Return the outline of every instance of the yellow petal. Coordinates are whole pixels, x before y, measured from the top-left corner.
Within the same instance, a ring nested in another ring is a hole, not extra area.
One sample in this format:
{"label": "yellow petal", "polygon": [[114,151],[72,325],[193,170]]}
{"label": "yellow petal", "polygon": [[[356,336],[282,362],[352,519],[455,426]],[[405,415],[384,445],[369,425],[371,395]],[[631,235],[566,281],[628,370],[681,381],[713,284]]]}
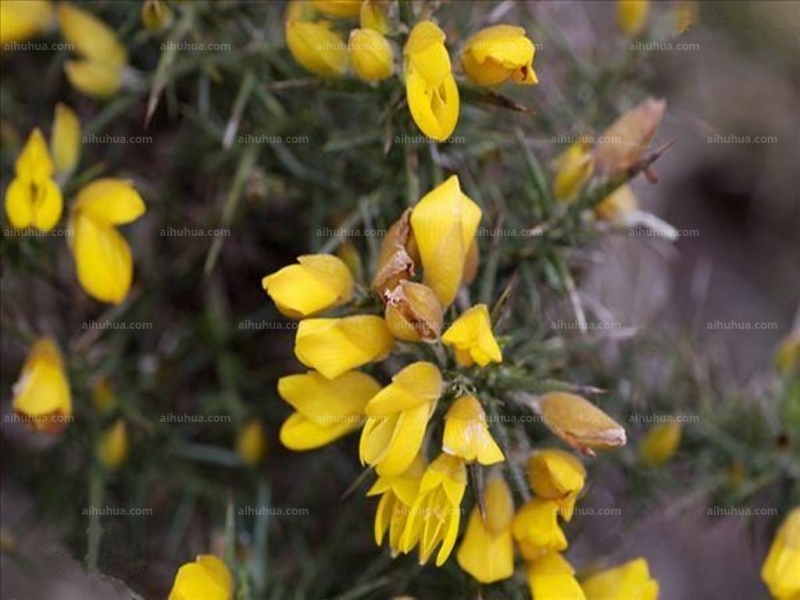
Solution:
{"label": "yellow petal", "polygon": [[410,111],[415,122],[425,135],[437,141],[446,141],[453,132],[457,123],[460,109],[460,101],[458,89],[452,73],[447,74],[440,83],[433,84],[416,68],[412,66],[406,72],[406,96]]}
{"label": "yellow petal", "polygon": [[32,347],[13,390],[13,407],[16,412],[31,418],[34,426],[38,429],[58,429],[55,422],[48,418],[53,415],[68,416],[72,415],[71,395],[68,381],[61,355],[56,344],[52,339],[45,337],[39,339]]}
{"label": "yellow petal", "polygon": [[131,223],[145,213],[146,209],[145,203],[134,187],[132,181],[128,180],[107,178],[93,181],[81,189],[78,194],[73,208],[73,212],[82,214],[90,218],[99,225],[109,226]]}
{"label": "yellow petal", "polygon": [[593,174],[594,166],[592,155],[584,144],[576,143],[571,145],[554,161],[554,165],[557,170],[553,185],[553,191],[556,198],[561,201],[568,202],[574,199]]}
{"label": "yellow petal", "polygon": [[528,480],[532,490],[540,497],[552,500],[556,500],[559,504],[562,516],[566,521],[570,521],[577,496],[583,488],[586,474],[583,464],[571,453],[556,448],[547,448],[533,453],[528,462]]}
{"label": "yellow petal", "polygon": [[61,32],[66,41],[73,45],[77,53],[88,59],[112,67],[123,67],[127,62],[127,53],[124,47],[119,41],[116,34],[109,26],[89,12],[67,2],[59,2],[58,7],[58,15]]}
{"label": "yellow petal", "polygon": [[520,543],[520,549],[524,557],[528,560],[532,560],[549,551],[560,551],[567,548],[567,540],[558,524],[558,517],[559,505],[554,501],[539,498],[535,498],[524,505],[515,516],[512,526],[513,537]]}
{"label": "yellow petal", "polygon": [[468,40],[462,55],[462,63],[469,78],[478,85],[489,86],[496,85],[510,79],[518,83],[531,84],[538,82],[532,67],[535,50],[533,43],[526,37],[523,28],[505,25],[496,25],[483,30]]}
{"label": "yellow petal", "polygon": [[362,0],[311,0],[315,9],[330,16],[342,18],[357,17],[360,13]]}
{"label": "yellow petal", "polygon": [[594,211],[596,217],[601,220],[616,223],[624,223],[626,216],[638,208],[638,201],[630,186],[626,184],[618,188],[595,206]]}
{"label": "yellow petal", "polygon": [[617,0],[616,11],[617,22],[623,33],[630,37],[636,37],[644,30],[646,23],[649,10],[649,0]]}
{"label": "yellow petal", "polygon": [[280,311],[288,316],[298,318],[312,315],[349,301],[352,297],[353,279],[350,270],[342,260],[332,255],[308,255],[297,258],[300,264],[288,266],[262,279],[262,285],[273,300]]}
{"label": "yellow petal", "polygon": [[65,62],[64,67],[65,73],[71,85],[87,96],[104,99],[115,95],[121,89],[123,71],[122,67],[93,60],[70,60]]}
{"label": "yellow petal", "polygon": [[582,583],[582,587],[587,600],[657,600],[659,593],[659,586],[657,580],[651,579],[646,559],[638,558],[617,567],[595,574]]}
{"label": "yellow petal", "polygon": [[574,575],[574,570],[562,555],[556,552],[550,551],[530,563],[527,569],[527,575],[529,587],[532,596],[537,600],[561,600],[569,598],[571,600],[587,600]]}
{"label": "yellow petal", "polygon": [[487,305],[479,304],[472,307],[462,314],[445,333],[442,337],[443,343],[465,353],[469,353],[469,361],[463,362],[463,354],[456,354],[457,359],[465,366],[470,366],[474,361],[484,368],[491,362],[502,362],[502,353],[492,332],[490,317]]}
{"label": "yellow petal", "polygon": [[326,426],[322,426],[297,411],[289,416],[282,426],[279,435],[281,443],[286,447],[295,451],[301,451],[315,449],[328,444],[340,438],[357,429],[360,425],[360,419],[344,419]]}
{"label": "yellow petal", "polygon": [[46,30],[51,24],[53,17],[53,6],[51,0],[23,0],[7,1],[3,0],[0,4],[0,47],[15,42],[22,42]]}
{"label": "yellow petal", "polygon": [[88,294],[99,301],[118,304],[124,300],[131,286],[133,274],[133,263],[130,249],[125,239],[112,227],[97,224],[94,220],[79,213],[72,221],[74,236],[72,244],[72,251],[76,264],[78,279],[81,285]]}
{"label": "yellow petal", "polygon": [[387,416],[397,412],[413,408],[421,404],[437,400],[442,393],[443,383],[441,372],[433,363],[419,361],[409,365],[393,376],[391,384],[383,389],[371,399],[366,408],[366,414],[373,416]]}
{"label": "yellow petal", "polygon": [[56,171],[60,173],[71,173],[77,165],[80,155],[81,143],[81,128],[79,120],[74,111],[66,105],[60,103],[56,105],[55,116],[51,139],[51,148]]}
{"label": "yellow petal", "polygon": [[372,29],[355,29],[351,31],[348,45],[349,57],[355,73],[362,80],[370,82],[384,80],[392,75],[394,68],[394,57],[392,48],[387,39],[380,33]]}
{"label": "yellow petal", "polygon": [[348,60],[347,44],[343,38],[331,29],[331,24],[326,22],[315,23],[302,21],[289,20],[286,24],[286,40],[288,48],[296,61],[308,71],[326,77],[334,78],[343,76],[348,67]]}
{"label": "yellow petal", "polygon": [[680,443],[682,431],[682,423],[675,421],[671,422],[657,424],[650,428],[642,442],[639,449],[639,453],[643,463],[647,466],[652,467],[659,467],[665,465],[673,457],[677,450]]}
{"label": "yellow petal", "polygon": [[462,280],[467,252],[474,239],[482,214],[481,209],[467,196],[461,190],[457,176],[453,175],[422,198],[413,208],[410,220],[416,243],[418,247],[424,269],[423,279],[425,284],[433,290],[445,307],[453,302]]}
{"label": "yellow petal", "polygon": [[237,436],[236,441],[236,451],[245,464],[252,466],[257,466],[262,460],[266,451],[266,434],[262,422],[256,418],[251,418],[244,425]]}
{"label": "yellow petal", "polygon": [[36,128],[31,133],[22,151],[15,164],[15,172],[17,177],[27,182],[40,182],[51,178],[54,173],[55,168],[50,156],[45,139],[40,130]]}
{"label": "yellow petal", "polygon": [[382,318],[370,315],[358,315],[337,319],[308,319],[301,322],[298,329],[295,346],[295,354],[303,364],[318,371],[327,378],[332,379],[370,362],[382,360],[387,356],[393,346],[393,338]]}
{"label": "yellow petal", "polygon": [[119,419],[104,433],[99,442],[97,450],[97,457],[101,464],[111,471],[117,470],[126,459],[128,452],[128,437],[125,422]]}
{"label": "yellow petal", "polygon": [[40,185],[36,187],[36,197],[33,203],[34,214],[33,219],[33,225],[40,230],[45,231],[49,231],[53,229],[58,222],[61,216],[63,208],[63,200],[61,191],[55,181],[47,179]]}
{"label": "yellow petal", "polygon": [[423,404],[402,411],[393,417],[370,417],[362,433],[360,452],[362,462],[375,466],[381,476],[389,477],[401,475],[412,465],[421,448],[431,411],[429,404]]}
{"label": "yellow petal", "polygon": [[351,419],[347,417],[363,415],[366,403],[380,390],[380,384],[370,376],[361,372],[353,371],[331,379],[326,378],[316,372],[310,371],[304,374],[291,375],[280,378],[278,385],[278,394],[297,411],[323,428],[341,421],[351,422],[357,428],[361,423],[362,419]]}
{"label": "yellow petal", "polygon": [[497,535],[493,535],[486,529],[479,508],[475,507],[471,512],[464,537],[457,554],[457,559],[459,566],[479,582],[487,584],[510,578],[514,571],[514,557],[513,540],[509,528]]}
{"label": "yellow petal", "polygon": [[15,178],[10,183],[5,195],[5,208],[7,216],[12,227],[19,229],[24,229],[29,227],[33,224],[34,212],[34,203],[33,190],[31,184],[20,178]]}
{"label": "yellow petal", "polygon": [[204,600],[233,600],[233,578],[226,564],[220,559],[212,555],[199,555],[196,562],[184,564],[178,571],[171,591],[168,600],[194,600],[202,598]]}
{"label": "yellow petal", "polygon": [[365,0],[361,4],[359,16],[361,28],[368,29],[372,29],[384,35],[388,34],[391,30],[391,26],[385,5],[381,0]]}
{"label": "yellow petal", "polygon": [[478,401],[474,396],[464,396],[455,401],[445,416],[445,427],[442,448],[444,452],[457,456],[468,462],[478,462],[485,465],[490,465],[505,460],[504,455],[492,437],[488,429],[485,412]]}
{"label": "yellow petal", "polygon": [[800,596],[800,552],[800,507],[796,507],[788,515],[779,528],[777,532],[761,570],[761,576],[774,598],[794,600]]}

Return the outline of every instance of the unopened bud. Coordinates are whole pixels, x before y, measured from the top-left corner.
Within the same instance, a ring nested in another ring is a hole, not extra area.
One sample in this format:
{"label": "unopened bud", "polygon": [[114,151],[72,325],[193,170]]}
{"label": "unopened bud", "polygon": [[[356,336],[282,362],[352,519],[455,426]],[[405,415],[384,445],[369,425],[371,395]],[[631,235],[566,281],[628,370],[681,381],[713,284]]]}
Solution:
{"label": "unopened bud", "polygon": [[603,134],[594,149],[593,154],[595,169],[598,173],[607,177],[611,177],[624,171],[635,164],[643,154],[655,134],[664,115],[666,108],[666,101],[648,98],[630,110],[621,115]]}
{"label": "unopened bud", "polygon": [[161,31],[170,25],[171,21],[171,14],[169,9],[163,1],[159,0],[146,0],[142,7],[141,17],[144,26],[147,31],[155,33]]}

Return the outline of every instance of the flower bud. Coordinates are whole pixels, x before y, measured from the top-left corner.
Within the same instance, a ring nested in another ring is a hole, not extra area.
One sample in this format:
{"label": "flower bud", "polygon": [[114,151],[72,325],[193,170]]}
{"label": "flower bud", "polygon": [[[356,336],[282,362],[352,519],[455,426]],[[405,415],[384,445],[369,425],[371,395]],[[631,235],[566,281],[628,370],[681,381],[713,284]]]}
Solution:
{"label": "flower bud", "polygon": [[330,78],[337,78],[344,75],[348,67],[348,61],[347,44],[339,34],[332,30],[332,24],[326,21],[310,22],[295,20],[287,20],[285,33],[287,45],[292,55],[299,64],[311,73]]}
{"label": "flower bud", "polygon": [[619,117],[603,134],[595,146],[593,152],[593,158],[596,171],[603,176],[612,177],[626,170],[635,164],[643,154],[658,128],[666,109],[666,101],[648,98]]}
{"label": "flower bud", "polygon": [[49,0],[28,0],[24,2],[16,1],[0,1],[0,45],[16,42],[22,42],[48,29],[53,19],[53,3]]}
{"label": "flower bud", "polygon": [[311,0],[315,9],[327,15],[338,18],[349,18],[358,16],[360,13],[362,0]]}
{"label": "flower bud", "polygon": [[126,425],[124,421],[120,419],[115,422],[102,436],[97,447],[97,458],[101,464],[111,471],[116,471],[126,459],[128,452],[128,437]]}
{"label": "flower bud", "polygon": [[41,337],[32,347],[13,390],[13,410],[30,421],[35,429],[55,433],[66,427],[67,418],[72,415],[72,406],[70,389],[62,357],[56,344],[50,337]]}
{"label": "flower bud", "polygon": [[556,170],[555,178],[553,184],[553,193],[557,199],[566,202],[573,200],[592,176],[594,169],[594,165],[588,145],[580,143],[574,143],[557,157],[553,164]]}
{"label": "flower bud", "polygon": [[55,116],[51,138],[51,149],[54,166],[57,173],[71,173],[77,165],[80,156],[81,144],[81,127],[78,117],[72,109],[61,103],[57,103],[55,111]]}
{"label": "flower bud", "polygon": [[392,48],[387,39],[380,33],[372,29],[354,29],[350,35],[348,47],[350,60],[355,74],[361,79],[368,82],[380,81],[391,76],[394,69],[394,57]]}
{"label": "flower bud", "polygon": [[110,385],[107,378],[102,377],[93,385],[92,398],[92,402],[95,409],[99,414],[107,414],[116,407],[117,403],[116,397],[113,390]]}
{"label": "flower bud", "polygon": [[396,288],[402,280],[411,278],[414,274],[415,261],[411,253],[411,243],[412,239],[409,221],[412,209],[407,209],[399,220],[391,226],[383,240],[378,258],[376,272],[372,282],[372,289],[383,297],[388,293]]}
{"label": "flower bud", "polygon": [[244,463],[252,467],[257,466],[263,459],[267,447],[266,436],[262,422],[256,418],[252,418],[246,422],[237,436],[235,445],[237,453]]}
{"label": "flower bud", "polygon": [[761,570],[761,577],[769,589],[772,596],[779,599],[794,599],[800,597],[800,575],[797,570],[800,563],[800,507],[796,507],[788,515],[777,531],[771,547]]}
{"label": "flower bud", "polygon": [[388,34],[391,28],[385,0],[364,0],[360,9],[360,25],[362,29],[372,29],[384,35]]}
{"label": "flower bud", "polygon": [[432,342],[439,339],[443,322],[443,309],[437,297],[430,288],[422,284],[402,280],[399,285],[385,297],[386,305],[385,319],[390,330],[397,338],[406,341],[416,342],[421,341]]}
{"label": "flower bud", "polygon": [[225,562],[213,555],[198,555],[195,562],[187,563],[180,567],[174,581],[168,600],[190,600],[201,597],[205,600],[232,600],[234,591],[234,581],[232,575]]}
{"label": "flower bud", "polygon": [[530,592],[534,599],[554,599],[569,598],[577,600],[586,600],[580,586],[575,577],[575,571],[569,563],[559,552],[549,551],[529,562],[526,572]]}
{"label": "flower bud", "polygon": [[642,462],[649,467],[659,467],[665,465],[675,454],[680,444],[682,432],[682,423],[675,421],[671,422],[657,424],[650,428],[640,445],[639,452]]}
{"label": "flower bud", "polygon": [[263,278],[262,286],[272,299],[281,313],[292,318],[302,318],[310,316],[347,302],[351,299],[354,284],[351,272],[343,261],[335,256],[324,254],[298,256],[298,264],[285,267],[274,273]]}
{"label": "flower bud", "polygon": [[532,64],[535,52],[534,44],[526,37],[524,28],[506,25],[496,25],[482,30],[467,41],[462,54],[462,64],[469,79],[480,86],[495,86],[510,79],[519,84],[534,84],[538,82]]}
{"label": "flower bud", "polygon": [[607,449],[623,446],[626,442],[625,430],[605,413],[587,400],[574,394],[559,392],[553,392],[540,397],[534,406],[551,432],[574,448],[589,456],[595,456],[593,449]]}
{"label": "flower bud", "polygon": [[617,0],[616,11],[617,23],[624,34],[631,38],[636,37],[641,34],[645,27],[649,10],[649,0]]}
{"label": "flower bud", "polygon": [[162,31],[170,25],[171,21],[171,14],[165,2],[161,0],[145,0],[142,9],[141,16],[144,27],[147,31],[155,33]]}

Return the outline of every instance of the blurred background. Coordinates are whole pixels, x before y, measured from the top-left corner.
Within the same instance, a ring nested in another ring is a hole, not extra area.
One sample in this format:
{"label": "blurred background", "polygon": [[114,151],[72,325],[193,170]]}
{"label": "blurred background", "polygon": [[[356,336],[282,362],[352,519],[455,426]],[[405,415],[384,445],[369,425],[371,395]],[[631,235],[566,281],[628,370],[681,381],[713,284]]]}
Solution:
{"label": "blurred background", "polygon": [[[78,286],[65,239],[43,238],[2,237],[0,487],[3,544],[1,597],[50,600],[166,597],[177,567],[199,553],[220,550],[234,522],[238,555],[259,560],[263,598],[388,598],[405,594],[420,599],[479,597],[455,566],[419,568],[414,556],[393,560],[371,538],[375,502],[353,487],[360,476],[355,435],[310,454],[289,452],[276,437],[289,409],[275,393],[277,378],[300,369],[293,356],[293,326],[279,315],[261,287],[261,278],[304,254],[342,247],[333,229],[386,229],[417,192],[425,193],[442,173],[458,172],[468,194],[485,207],[485,226],[511,220],[527,186],[515,133],[546,167],[565,147],[553,135],[598,134],[623,112],[648,95],[667,99],[668,108],[654,144],[675,143],[656,163],[657,185],[640,176],[632,185],[642,207],[680,230],[677,242],[620,231],[588,241],[574,268],[580,296],[597,320],[621,324],[622,332],[583,339],[578,331],[554,332],[547,323],[568,313],[569,302],[545,291],[528,315],[540,322],[540,338],[568,346],[560,376],[610,392],[604,408],[627,426],[630,447],[592,462],[585,507],[622,509],[620,516],[577,516],[569,528],[570,558],[580,572],[645,555],[666,600],[693,598],[750,600],[769,597],[758,575],[778,517],[710,514],[709,507],[776,507],[785,515],[788,499],[799,500],[795,481],[773,475],[764,456],[781,451],[797,466],[799,433],[775,418],[778,402],[797,402],[797,385],[777,394],[772,359],[779,341],[800,325],[800,115],[800,3],[792,1],[700,2],[690,28],[676,36],[675,2],[652,2],[648,34],[635,43],[618,32],[611,2],[428,2],[447,33],[452,57],[472,32],[496,21],[519,24],[536,43],[537,87],[501,91],[535,110],[534,116],[465,102],[456,133],[467,141],[440,145],[388,143],[408,126],[406,111],[390,110],[402,95],[402,86],[319,82],[294,64],[283,42],[283,2],[233,1],[170,3],[176,21],[165,33],[151,34],[140,28],[140,1],[78,2],[111,24],[129,49],[133,73],[128,88],[106,103],[88,99],[70,88],[61,69],[70,52],[54,50],[4,51],[0,57],[0,126],[2,189],[13,178],[13,163],[33,126],[49,130],[55,102],[66,102],[78,113],[86,134],[139,139],[134,143],[84,142],[77,180],[104,175],[132,178],[148,205],[147,215],[124,230],[135,257],[135,284],[125,304],[110,308],[88,298]],[[32,341],[40,334],[54,335],[68,359],[76,419],[59,437],[36,434],[11,418],[12,390]],[[107,420],[92,407],[101,378],[113,389],[116,413],[128,422],[132,442],[126,463],[105,484],[102,504],[152,514],[101,517],[99,572],[85,573],[94,440]],[[686,425],[682,446],[669,469],[643,474],[635,468],[635,445],[645,430],[629,414],[703,415],[700,423]],[[268,454],[258,468],[246,468],[234,450],[236,435],[251,416],[266,423]],[[369,278],[380,239],[357,234],[344,242]],[[234,506],[268,506],[274,514],[225,516]],[[215,49],[179,49],[164,67],[170,43],[216,44]],[[111,321],[126,327],[96,328],[87,324]]]}

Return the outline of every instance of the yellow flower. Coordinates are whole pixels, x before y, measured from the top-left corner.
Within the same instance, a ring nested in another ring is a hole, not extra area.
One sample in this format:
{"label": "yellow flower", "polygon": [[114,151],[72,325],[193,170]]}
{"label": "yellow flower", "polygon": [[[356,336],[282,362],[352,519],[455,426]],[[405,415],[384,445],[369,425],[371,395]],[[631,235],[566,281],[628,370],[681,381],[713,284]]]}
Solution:
{"label": "yellow flower", "polygon": [[423,282],[435,292],[444,307],[449,306],[453,301],[462,282],[468,251],[475,237],[482,213],[480,207],[461,190],[458,177],[453,175],[422,198],[413,208],[410,219],[411,226],[424,270]]}
{"label": "yellow flower", "polygon": [[445,425],[442,450],[446,453],[458,456],[468,463],[475,462],[485,465],[491,465],[505,460],[503,453],[489,432],[486,415],[479,401],[473,396],[463,396],[455,401],[445,415]]}
{"label": "yellow flower", "polygon": [[92,392],[92,402],[95,409],[101,414],[108,414],[117,404],[116,397],[106,377],[102,377],[94,384]]}
{"label": "yellow flower", "polygon": [[362,425],[365,405],[380,389],[380,384],[370,376],[356,371],[349,372],[330,380],[315,372],[311,371],[304,374],[299,374],[282,377],[278,383],[278,394],[297,411],[289,416],[282,426],[280,432],[280,441],[288,448],[295,450],[309,450],[325,445],[357,429]]}
{"label": "yellow flower", "polygon": [[401,553],[400,539],[407,523],[411,508],[418,494],[420,483],[426,467],[424,458],[420,452],[405,472],[395,476],[380,476],[367,493],[367,496],[382,495],[376,511],[374,526],[374,533],[376,544],[380,546],[387,532],[389,533],[389,545],[393,558]]}
{"label": "yellow flower", "polygon": [[303,318],[347,302],[351,299],[353,291],[353,278],[346,264],[340,259],[332,255],[324,254],[298,256],[298,264],[285,267],[274,273],[263,278],[262,285],[282,313],[292,318]]}
{"label": "yellow flower", "polygon": [[266,434],[262,422],[256,418],[250,418],[244,425],[237,436],[235,445],[237,453],[244,463],[249,466],[254,467],[260,464],[266,451],[267,443]]}
{"label": "yellow flower", "polygon": [[772,596],[778,600],[797,600],[800,596],[800,552],[800,506],[792,510],[778,529],[761,571],[761,577],[769,589]]}
{"label": "yellow flower", "polygon": [[462,54],[462,64],[470,80],[481,86],[495,86],[510,79],[517,84],[534,84],[538,82],[532,63],[534,58],[535,48],[531,40],[527,38],[524,28],[506,25],[496,25],[482,30],[467,41]]}
{"label": "yellow flower", "polygon": [[386,7],[386,2],[383,0],[364,0],[361,5],[359,18],[361,28],[366,29],[372,29],[384,35],[388,34],[391,29]]}
{"label": "yellow flower", "polygon": [[30,421],[34,428],[50,432],[57,432],[64,428],[72,413],[72,405],[69,384],[61,355],[56,344],[51,338],[41,337],[32,347],[13,390],[13,410]]}
{"label": "yellow flower", "polygon": [[601,410],[582,397],[570,393],[554,392],[542,396],[537,403],[538,411],[549,430],[565,442],[589,456],[595,456],[593,449],[607,449],[619,447],[626,443],[625,430]]}
{"label": "yellow flower", "polygon": [[361,8],[362,0],[311,0],[315,9],[332,17],[347,18],[359,16]]}
{"label": "yellow flower", "polygon": [[285,33],[287,45],[294,59],[303,67],[310,72],[324,77],[335,78],[343,76],[348,69],[348,60],[347,43],[339,34],[332,30],[332,24],[326,21],[312,22],[290,19],[286,23]]}
{"label": "yellow flower", "polygon": [[502,353],[492,332],[490,318],[487,305],[479,304],[472,307],[462,314],[445,333],[442,337],[443,344],[454,347],[456,358],[459,364],[467,367],[476,363],[482,367],[486,366],[491,362],[502,362]]}
{"label": "yellow flower", "polygon": [[5,200],[5,208],[10,223],[14,228],[21,229],[33,227],[42,231],[51,231],[60,219],[63,208],[63,199],[59,187],[52,178],[55,168],[48,151],[47,145],[39,128],[33,130],[15,164],[15,176],[6,191]]}
{"label": "yellow flower", "polygon": [[516,514],[512,526],[513,537],[519,545],[520,551],[525,559],[531,561],[550,551],[561,551],[567,548],[567,539],[559,526],[557,518],[560,507],[556,501],[542,498],[536,498],[527,502]]}
{"label": "yellow flower", "polygon": [[616,11],[617,22],[623,33],[630,37],[635,37],[642,33],[645,27],[649,10],[649,0],[617,0]]}
{"label": "yellow flower", "polygon": [[478,581],[486,584],[510,578],[514,571],[514,552],[511,528],[514,515],[514,505],[511,491],[502,476],[495,474],[487,483],[485,494],[486,521],[482,516],[480,507],[476,505],[471,512],[464,537],[457,553],[457,560],[462,569]]}
{"label": "yellow flower", "polygon": [[67,77],[72,85],[86,95],[102,98],[107,98],[117,93],[122,85],[122,76],[128,60],[127,51],[109,26],[88,12],[66,2],[61,2],[58,6],[59,23],[63,36],[74,48],[80,59],[67,61],[64,66]]}
{"label": "yellow flower", "polygon": [[436,566],[441,566],[448,558],[455,544],[458,533],[460,520],[460,504],[467,486],[467,477],[465,465],[459,458],[442,453],[430,464],[422,478],[418,494],[411,508],[407,523],[401,539],[401,548],[403,552],[408,552],[419,543],[419,564],[425,564],[437,546],[441,545],[435,561]]}
{"label": "yellow flower", "polygon": [[774,361],[776,369],[783,375],[789,375],[795,371],[800,371],[800,330],[790,334],[781,341],[775,354]]}
{"label": "yellow flower", "polygon": [[621,186],[611,193],[595,206],[594,211],[596,217],[601,220],[617,224],[624,224],[627,216],[638,209],[638,201],[630,186],[626,184]]}
{"label": "yellow flower", "polygon": [[46,30],[52,22],[53,14],[53,6],[51,0],[20,0],[10,1],[2,0],[0,4],[0,45],[24,41]]}
{"label": "yellow flower", "polygon": [[170,11],[166,3],[161,0],[145,0],[142,6],[141,15],[142,22],[145,29],[150,32],[155,33],[162,31],[170,25],[172,18]]}
{"label": "yellow flower", "polygon": [[125,239],[114,226],[130,223],[139,218],[146,210],[144,202],[130,181],[118,179],[100,179],[89,184],[80,190],[71,212],[70,227],[75,233],[71,241],[71,250],[76,264],[78,279],[87,294],[100,301],[118,305],[125,299],[132,283],[133,263],[130,247]]}
{"label": "yellow flower", "polygon": [[532,490],[539,496],[546,499],[554,500],[558,503],[560,514],[565,521],[570,521],[572,517],[576,500],[585,485],[586,471],[582,463],[571,453],[555,448],[547,448],[533,453],[528,462],[528,480]]}
{"label": "yellow flower", "polygon": [[128,437],[126,425],[124,421],[119,418],[102,436],[98,444],[97,451],[97,457],[101,464],[111,471],[116,471],[126,459],[128,452]]}
{"label": "yellow flower", "polygon": [[220,559],[213,555],[199,555],[195,562],[184,564],[178,571],[171,591],[168,600],[227,600],[233,600],[234,585],[232,576],[226,564]]}
{"label": "yellow flower", "polygon": [[407,470],[420,450],[428,421],[442,392],[443,384],[441,373],[434,364],[426,362],[416,362],[404,368],[392,378],[392,383],[384,388],[367,403],[365,410],[368,419],[361,436],[359,451],[361,463],[375,466],[380,476],[396,476]]}
{"label": "yellow flower", "polygon": [[681,0],[674,6],[672,11],[675,24],[675,31],[677,35],[681,35],[687,32],[693,25],[697,23],[699,16],[699,8],[696,0]]}
{"label": "yellow flower", "polygon": [[659,583],[650,577],[648,565],[644,558],[637,558],[617,567],[595,574],[582,583],[582,587],[587,600],[657,600],[659,593]]}
{"label": "yellow flower", "polygon": [[387,325],[395,337],[402,340],[416,342],[421,341],[432,342],[439,339],[443,322],[443,309],[439,300],[433,291],[425,285],[407,281],[401,281],[399,285],[391,292],[385,295],[386,308],[385,317]]}
{"label": "yellow flower", "polygon": [[606,177],[612,177],[626,170],[635,164],[640,158],[655,134],[666,110],[666,101],[649,98],[623,114],[607,128],[595,145],[593,152],[593,158],[595,169],[598,173]]}
{"label": "yellow flower", "polygon": [[357,76],[363,80],[369,82],[384,80],[392,75],[394,68],[394,57],[392,48],[387,39],[380,33],[373,29],[353,29],[350,34],[348,47],[350,61]]}
{"label": "yellow flower", "polygon": [[681,422],[669,422],[657,424],[650,428],[643,440],[639,449],[639,453],[643,463],[647,466],[652,467],[659,467],[665,464],[673,457],[677,450],[681,440],[682,426]]}
{"label": "yellow flower", "polygon": [[301,363],[316,370],[329,379],[336,378],[348,371],[359,367],[371,362],[383,360],[389,353],[393,344],[393,338],[382,317],[370,315],[357,315],[341,318],[319,318],[303,320],[299,325],[295,345],[295,354]]}
{"label": "yellow flower", "polygon": [[406,88],[407,101],[414,121],[424,134],[438,141],[444,141],[452,134],[458,120],[460,103],[458,89],[452,72],[450,59],[444,43],[446,37],[443,31],[431,21],[424,21],[417,24],[412,30],[404,48]]}
{"label": "yellow flower", "polygon": [[56,105],[55,116],[51,138],[51,150],[56,173],[71,173],[77,165],[80,156],[81,142],[81,127],[78,117],[71,108],[61,103]]}
{"label": "yellow flower", "polygon": [[551,551],[546,553],[529,563],[527,567],[527,576],[529,588],[532,596],[535,600],[587,600],[574,575],[574,570],[564,557],[559,553]]}
{"label": "yellow flower", "polygon": [[553,184],[553,193],[557,199],[566,202],[573,200],[592,176],[594,168],[591,152],[586,144],[576,143],[570,146],[555,159],[554,164],[556,172]]}

